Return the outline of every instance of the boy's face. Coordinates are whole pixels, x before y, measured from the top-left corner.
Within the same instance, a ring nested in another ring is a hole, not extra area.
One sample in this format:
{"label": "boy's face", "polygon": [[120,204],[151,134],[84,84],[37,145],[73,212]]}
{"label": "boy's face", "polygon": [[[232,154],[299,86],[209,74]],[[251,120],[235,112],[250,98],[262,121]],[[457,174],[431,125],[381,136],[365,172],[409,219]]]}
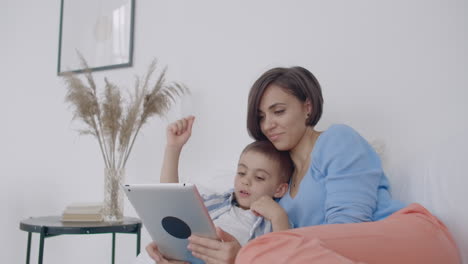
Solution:
{"label": "boy's face", "polygon": [[234,184],[235,190],[235,197],[240,207],[244,209],[249,209],[252,203],[264,195],[277,198],[282,197],[287,190],[287,183],[280,182],[280,170],[278,162],[273,161],[263,154],[251,150],[242,154],[240,158]]}

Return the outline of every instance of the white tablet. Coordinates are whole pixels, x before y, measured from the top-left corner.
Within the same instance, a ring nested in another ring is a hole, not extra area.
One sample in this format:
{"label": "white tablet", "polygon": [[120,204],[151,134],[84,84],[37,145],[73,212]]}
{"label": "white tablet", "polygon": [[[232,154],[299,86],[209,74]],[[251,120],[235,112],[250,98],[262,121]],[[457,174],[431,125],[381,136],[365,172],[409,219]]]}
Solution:
{"label": "white tablet", "polygon": [[192,234],[213,238],[217,238],[214,224],[213,223],[198,191],[194,184],[180,183],[163,183],[159,184],[128,184],[123,187],[129,200],[135,209],[149,233],[151,237],[156,243],[161,253],[169,259],[188,261],[192,263],[204,263],[200,260],[195,258],[187,248],[188,242],[188,237]]}

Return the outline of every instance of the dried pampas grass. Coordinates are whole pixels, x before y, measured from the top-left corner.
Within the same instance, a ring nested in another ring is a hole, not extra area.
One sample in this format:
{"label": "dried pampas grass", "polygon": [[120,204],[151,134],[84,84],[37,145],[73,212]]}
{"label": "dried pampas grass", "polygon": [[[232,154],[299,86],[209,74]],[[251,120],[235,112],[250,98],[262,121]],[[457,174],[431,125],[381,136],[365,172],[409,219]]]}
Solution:
{"label": "dried pampas grass", "polygon": [[136,138],[142,126],[152,117],[156,115],[163,117],[177,98],[189,92],[187,87],[179,83],[166,83],[166,67],[161,71],[154,85],[150,85],[152,75],[156,70],[156,59],[151,63],[144,78],[136,77],[134,92],[126,103],[122,96],[119,87],[105,78],[105,85],[102,98],[97,95],[97,87],[91,72],[84,58],[79,54],[82,65],[85,69],[84,74],[86,82],[82,81],[75,73],[69,72],[63,75],[67,89],[65,101],[72,106],[74,115],[72,118],[82,120],[88,127],[80,131],[81,134],[92,135],[97,138],[106,168],[119,169],[125,168],[129,156],[133,147]]}

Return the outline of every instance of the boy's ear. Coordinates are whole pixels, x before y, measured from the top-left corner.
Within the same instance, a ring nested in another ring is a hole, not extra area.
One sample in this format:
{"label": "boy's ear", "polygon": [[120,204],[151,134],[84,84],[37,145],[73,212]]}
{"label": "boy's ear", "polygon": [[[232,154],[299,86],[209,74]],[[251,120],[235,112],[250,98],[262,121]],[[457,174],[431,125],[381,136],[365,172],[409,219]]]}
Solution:
{"label": "boy's ear", "polygon": [[284,196],[288,190],[288,188],[289,184],[287,183],[281,183],[277,188],[277,189],[274,195],[274,198],[280,198]]}

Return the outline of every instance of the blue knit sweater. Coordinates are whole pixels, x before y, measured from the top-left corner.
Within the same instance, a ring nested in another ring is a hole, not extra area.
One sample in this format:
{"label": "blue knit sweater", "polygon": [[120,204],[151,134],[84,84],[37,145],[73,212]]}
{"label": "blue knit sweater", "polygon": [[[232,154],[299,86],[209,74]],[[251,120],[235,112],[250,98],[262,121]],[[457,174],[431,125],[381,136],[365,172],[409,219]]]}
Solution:
{"label": "blue knit sweater", "polygon": [[348,223],[353,223],[375,221],[383,219],[406,205],[404,203],[391,199],[388,180],[383,171],[380,158],[367,141],[351,128],[345,125],[333,125],[322,133],[317,140],[311,155],[311,164],[299,187],[299,191],[293,199],[288,192],[279,202],[288,214],[290,222],[296,227],[300,227],[325,224]]}

